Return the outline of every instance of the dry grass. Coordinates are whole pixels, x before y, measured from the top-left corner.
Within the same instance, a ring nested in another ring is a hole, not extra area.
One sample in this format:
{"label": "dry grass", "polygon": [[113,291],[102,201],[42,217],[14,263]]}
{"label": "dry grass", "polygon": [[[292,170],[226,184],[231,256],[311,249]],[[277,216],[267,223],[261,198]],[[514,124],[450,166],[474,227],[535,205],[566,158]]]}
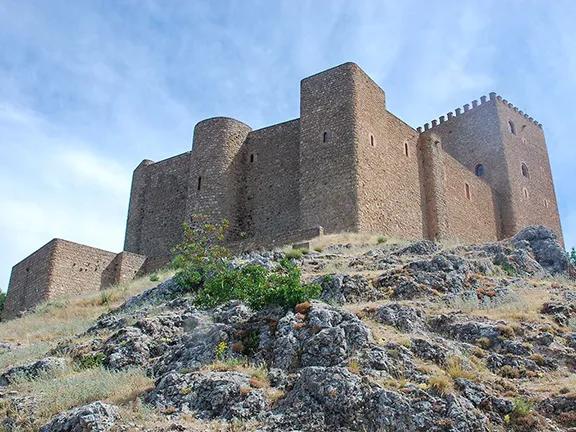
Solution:
{"label": "dry grass", "polygon": [[35,312],[21,318],[0,323],[0,340],[11,341],[16,341],[23,344],[30,344],[38,342],[51,342],[75,335],[84,331],[102,314],[118,306],[129,298],[157,285],[172,276],[174,272],[166,271],[158,274],[160,280],[156,282],[151,282],[148,275],[127,283],[114,286],[107,290],[74,296],[65,297],[47,302],[38,306]]}
{"label": "dry grass", "polygon": [[147,377],[141,369],[129,369],[118,372],[110,371],[103,368],[96,368],[91,370],[76,371],[69,369],[56,379],[49,379],[23,380],[8,387],[9,391],[17,391],[19,395],[32,395],[38,398],[38,404],[34,409],[33,417],[28,413],[16,413],[20,416],[28,416],[28,420],[33,422],[29,430],[37,430],[37,427],[49,421],[52,415],[63,411],[73,406],[79,406],[99,400],[105,401],[113,404],[124,405],[131,401],[135,401],[138,395],[153,386],[153,380]]}
{"label": "dry grass", "polygon": [[541,316],[539,312],[544,303],[550,301],[551,297],[550,293],[541,289],[522,287],[511,287],[512,294],[504,299],[492,298],[488,298],[484,301],[476,300],[475,298],[466,300],[458,299],[448,306],[438,303],[432,308],[434,312],[445,313],[455,310],[459,310],[472,316],[481,316],[493,320],[512,320],[520,322],[541,322],[546,319]]}

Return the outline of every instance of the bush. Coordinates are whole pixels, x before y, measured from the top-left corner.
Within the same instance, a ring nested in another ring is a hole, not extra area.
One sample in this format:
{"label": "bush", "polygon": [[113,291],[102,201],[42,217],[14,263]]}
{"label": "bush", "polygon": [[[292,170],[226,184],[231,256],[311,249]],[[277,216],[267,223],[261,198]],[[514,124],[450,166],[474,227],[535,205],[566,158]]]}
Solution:
{"label": "bush", "polygon": [[573,246],[568,254],[568,256],[570,263],[574,266],[576,266],[576,250]]}
{"label": "bush", "polygon": [[6,297],[6,293],[0,291],[0,317],[1,315],[3,310]]}
{"label": "bush", "polygon": [[297,260],[301,259],[303,255],[305,255],[309,253],[308,249],[304,248],[299,248],[301,249],[296,249],[290,250],[285,253],[285,257],[288,259],[297,259]]}
{"label": "bush", "polygon": [[178,270],[175,276],[175,281],[182,287],[195,290],[201,286],[203,282],[217,273],[225,270],[228,262],[229,251],[221,245],[225,237],[229,224],[227,220],[223,220],[220,224],[211,224],[207,215],[196,214],[191,216],[191,223],[184,223],[184,241],[173,249],[176,255],[171,265],[178,265]]}
{"label": "bush", "polygon": [[[181,287],[197,293],[195,300],[196,305],[202,308],[211,308],[232,300],[244,301],[254,309],[259,309],[271,304],[292,308],[297,304],[320,295],[321,289],[319,285],[302,284],[300,269],[288,259],[283,259],[273,272],[260,265],[249,264],[239,268],[230,268],[229,251],[221,245],[229,223],[225,221],[218,225],[208,223],[208,218],[204,215],[194,215],[192,218],[193,224],[184,224],[184,241],[174,249],[180,267],[175,276],[175,280]],[[302,254],[305,250],[299,249],[292,252]]]}
{"label": "bush", "polygon": [[102,352],[97,354],[92,354],[84,355],[77,363],[77,367],[80,369],[91,369],[99,367],[102,367],[104,361],[106,357]]}
{"label": "bush", "polygon": [[377,238],[377,243],[379,244],[386,243],[388,241],[387,237],[381,236]]}
{"label": "bush", "polygon": [[264,267],[257,265],[247,265],[239,269],[225,269],[215,274],[213,278],[206,280],[202,289],[198,293],[195,302],[201,308],[211,308],[231,300],[238,300],[246,302],[249,306],[255,309],[260,309],[267,305],[274,304],[290,308],[311,298],[319,297],[321,290],[320,285],[301,284],[301,271],[288,260],[284,258],[276,269],[271,272]]}

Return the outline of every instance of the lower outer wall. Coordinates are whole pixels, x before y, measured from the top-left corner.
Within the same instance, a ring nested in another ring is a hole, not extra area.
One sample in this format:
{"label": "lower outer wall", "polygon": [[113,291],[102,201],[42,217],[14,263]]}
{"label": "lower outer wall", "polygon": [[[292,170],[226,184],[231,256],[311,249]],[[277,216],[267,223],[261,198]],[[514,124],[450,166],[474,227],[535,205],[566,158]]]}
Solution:
{"label": "lower outer wall", "polygon": [[51,269],[51,260],[54,248],[56,242],[53,240],[13,267],[6,299],[2,316],[3,319],[9,319],[16,318],[19,312],[30,308],[43,301],[47,298],[47,288],[49,284]]}
{"label": "lower outer wall", "polygon": [[3,314],[4,319],[16,318],[20,312],[29,309],[46,300],[71,295],[77,295],[89,292],[95,292],[119,282],[124,282],[142,274],[145,268],[146,257],[132,253],[124,252],[119,254],[60,239],[54,239],[15,266],[12,271],[6,302]]}

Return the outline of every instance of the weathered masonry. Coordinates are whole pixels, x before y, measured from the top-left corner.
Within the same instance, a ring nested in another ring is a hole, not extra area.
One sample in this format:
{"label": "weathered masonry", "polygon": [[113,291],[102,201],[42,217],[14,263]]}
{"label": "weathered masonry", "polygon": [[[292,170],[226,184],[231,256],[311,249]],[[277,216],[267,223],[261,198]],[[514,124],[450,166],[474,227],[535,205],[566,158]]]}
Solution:
{"label": "weathered masonry", "polygon": [[493,92],[417,129],[412,128],[386,109],[385,92],[355,64],[347,63],[301,80],[300,118],[257,130],[235,119],[220,117],[203,120],[195,126],[192,150],[159,162],[144,160],[134,171],[124,247],[131,264],[118,264],[118,258],[102,260],[93,271],[93,283],[80,283],[65,250],[51,250],[50,243],[14,267],[8,294],[7,315],[12,315],[42,300],[64,292],[98,289],[108,283],[158,268],[168,261],[170,249],[181,240],[183,223],[193,213],[209,214],[216,220],[230,220],[229,244],[234,248],[268,247],[312,238],[322,233],[365,232],[410,239],[457,240],[475,243],[510,237],[526,225],[541,224],[554,230],[562,243],[562,233],[554,188],[542,125]]}

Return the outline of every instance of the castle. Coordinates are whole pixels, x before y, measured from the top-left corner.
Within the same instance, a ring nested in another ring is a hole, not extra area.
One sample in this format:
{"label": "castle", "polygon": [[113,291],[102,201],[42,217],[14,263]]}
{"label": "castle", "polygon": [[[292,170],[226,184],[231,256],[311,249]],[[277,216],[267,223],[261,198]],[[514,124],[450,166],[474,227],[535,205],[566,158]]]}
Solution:
{"label": "castle", "polygon": [[235,119],[221,117],[204,120],[195,126],[192,151],[157,162],[145,160],[134,170],[123,253],[116,254],[56,238],[13,267],[4,314],[10,318],[41,301],[64,294],[96,290],[157,269],[169,260],[168,251],[182,239],[182,224],[193,213],[209,214],[214,220],[230,220],[229,245],[237,250],[260,246],[269,247],[309,239],[325,233],[366,232],[408,239],[457,240],[475,243],[507,238],[529,224],[543,224],[554,230],[562,243],[562,233],[552,177],[542,125],[493,92],[415,130],[386,109],[385,92],[355,64],[347,63],[301,80],[300,118],[257,130]]}

